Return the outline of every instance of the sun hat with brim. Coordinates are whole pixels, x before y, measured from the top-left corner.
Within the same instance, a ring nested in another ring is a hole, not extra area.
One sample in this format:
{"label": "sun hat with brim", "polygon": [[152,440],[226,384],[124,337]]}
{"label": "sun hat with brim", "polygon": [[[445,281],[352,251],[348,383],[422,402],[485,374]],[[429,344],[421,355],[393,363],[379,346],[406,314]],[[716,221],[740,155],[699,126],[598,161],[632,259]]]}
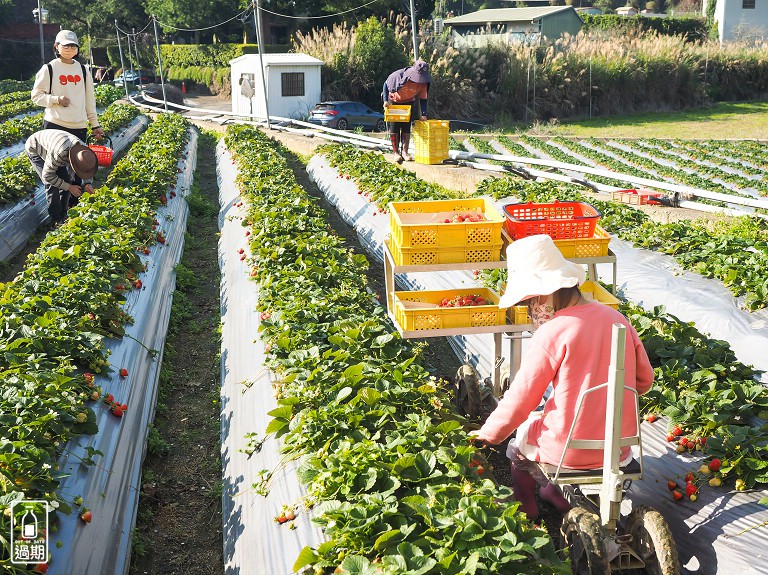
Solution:
{"label": "sun hat with brim", "polygon": [[69,30],[62,30],[57,33],[54,43],[64,46],[73,45],[79,47],[79,41],[77,35],[73,31]]}
{"label": "sun hat with brim", "polygon": [[586,273],[583,267],[565,259],[549,235],[533,235],[515,241],[508,246],[506,253],[508,275],[506,289],[498,304],[500,308],[507,308],[516,305],[522,301],[536,296],[549,295],[560,289],[580,285],[586,280]]}
{"label": "sun hat with brim", "polygon": [[83,180],[91,180],[94,176],[98,167],[98,159],[94,151],[87,146],[75,143],[69,150],[69,161],[76,174]]}
{"label": "sun hat with brim", "polygon": [[406,78],[417,83],[431,83],[431,77],[428,65],[425,61],[419,59],[409,68],[407,70],[405,74]]}

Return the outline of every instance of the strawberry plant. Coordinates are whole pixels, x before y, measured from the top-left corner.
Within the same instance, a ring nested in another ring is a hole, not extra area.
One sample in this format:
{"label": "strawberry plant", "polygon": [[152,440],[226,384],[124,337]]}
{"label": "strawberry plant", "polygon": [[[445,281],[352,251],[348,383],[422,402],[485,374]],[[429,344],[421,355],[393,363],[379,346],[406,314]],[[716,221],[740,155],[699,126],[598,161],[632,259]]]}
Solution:
{"label": "strawberry plant", "polygon": [[[238,181],[247,212],[243,222],[248,230],[253,264],[248,271],[259,284],[259,310],[270,314],[259,327],[268,355],[267,365],[280,377],[275,387],[279,403],[265,432],[283,437],[285,459],[302,458],[298,476],[307,486],[315,522],[324,527],[328,541],[315,549],[306,547],[295,562],[296,571],[312,565],[318,573],[366,563],[394,572],[396,565],[426,574],[456,574],[476,569],[481,562],[488,569],[502,572],[561,573],[567,567],[557,557],[550,539],[517,513],[517,503],[502,503],[512,495],[470,465],[478,450],[468,444],[460,419],[446,407],[451,404],[420,363],[418,349],[396,337],[381,308],[373,304],[361,272],[367,264],[364,257],[349,253],[339,238],[329,232],[321,210],[297,185],[287,164],[264,135],[250,127],[230,127],[225,141],[239,165]],[[378,205],[406,196],[422,198],[429,187],[394,167],[400,185],[385,178],[391,168],[381,157],[351,150],[362,163],[346,170]],[[257,490],[265,493],[274,474],[266,472]]]}
{"label": "strawberry plant", "polygon": [[[59,478],[58,459],[67,448],[67,442],[78,435],[97,433],[95,413],[88,403],[101,398],[100,389],[94,385],[95,375],[108,368],[108,356],[104,344],[104,337],[120,337],[124,332],[124,324],[133,320],[122,308],[125,296],[114,291],[115,285],[126,284],[145,269],[136,249],[153,243],[153,216],[146,190],[139,187],[103,188],[96,193],[83,197],[64,225],[49,233],[36,252],[28,256],[26,268],[11,282],[0,285],[0,347],[5,351],[0,357],[0,378],[3,382],[3,392],[0,396],[0,419],[3,431],[0,441],[0,505],[19,499],[46,499],[54,510],[70,511],[66,496],[57,493]],[[155,148],[158,166],[168,163],[158,149],[175,149],[184,139],[187,124],[182,120],[161,120],[157,120],[158,128],[147,132],[165,131],[170,145]],[[11,567],[8,561],[8,540],[0,537],[0,570],[15,573],[29,572],[31,568]],[[93,465],[99,452],[89,447],[79,461],[84,465]],[[113,413],[116,417],[126,412],[128,406],[110,399]],[[9,533],[8,517],[0,513],[0,532]],[[169,124],[177,127],[175,132],[167,130]],[[142,150],[142,141],[135,145]]]}

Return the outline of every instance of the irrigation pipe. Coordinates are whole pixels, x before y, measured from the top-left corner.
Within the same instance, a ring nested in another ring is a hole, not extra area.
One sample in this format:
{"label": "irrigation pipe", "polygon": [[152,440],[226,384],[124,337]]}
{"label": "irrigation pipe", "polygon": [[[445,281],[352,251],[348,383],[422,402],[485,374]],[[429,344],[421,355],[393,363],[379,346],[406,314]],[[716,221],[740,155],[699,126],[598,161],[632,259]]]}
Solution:
{"label": "irrigation pipe", "polygon": [[[768,201],[713,192],[697,188],[649,179],[604,169],[572,164],[551,160],[502,154],[486,154],[475,152],[465,152],[449,150],[449,158],[466,162],[469,167],[487,169],[484,165],[470,161],[480,159],[543,166],[585,174],[589,174],[627,181],[631,183],[702,198],[733,204],[768,210]],[[270,121],[283,122],[309,129],[318,136],[331,141],[343,142],[374,149],[388,149],[388,144],[380,139],[349,131],[337,130],[298,120],[274,116],[270,116]],[[608,193],[610,188],[600,188],[597,184],[547,172],[518,167],[517,169],[532,176],[553,180],[579,184]],[[715,207],[688,200],[684,200],[679,203],[680,207],[709,212],[717,212],[735,216],[744,215],[743,211],[726,208]],[[207,110],[168,103],[175,108],[215,115],[224,115],[236,117],[255,118],[260,116],[239,114],[216,110]],[[162,103],[162,101],[142,93],[145,100],[155,103]],[[131,101],[138,105],[143,105],[159,111],[164,111],[138,102],[131,97]],[[494,171],[508,172],[502,168]]]}
{"label": "irrigation pipe", "polygon": [[[520,171],[530,176],[568,183],[578,184],[602,193],[610,193],[621,188],[606,185],[543,171],[516,167],[513,171],[498,165],[462,160],[459,164],[465,166],[475,169],[494,172],[507,173]],[[746,212],[739,209],[721,207],[688,200],[679,200],[678,207],[706,212],[723,214],[735,217],[744,216]],[[764,219],[768,219],[768,215],[756,213],[752,213],[751,215]]]}

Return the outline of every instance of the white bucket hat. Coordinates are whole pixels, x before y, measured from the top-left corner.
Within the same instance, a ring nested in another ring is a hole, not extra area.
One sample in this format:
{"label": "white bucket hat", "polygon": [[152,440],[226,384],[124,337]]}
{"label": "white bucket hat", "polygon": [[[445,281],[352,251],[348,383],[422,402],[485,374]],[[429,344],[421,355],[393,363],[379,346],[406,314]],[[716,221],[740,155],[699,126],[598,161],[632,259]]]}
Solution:
{"label": "white bucket hat", "polygon": [[498,304],[500,308],[507,308],[532,297],[551,294],[559,289],[580,285],[586,280],[586,273],[583,267],[565,259],[549,235],[540,235],[526,237],[511,243],[508,247],[506,253],[508,276],[506,289]]}

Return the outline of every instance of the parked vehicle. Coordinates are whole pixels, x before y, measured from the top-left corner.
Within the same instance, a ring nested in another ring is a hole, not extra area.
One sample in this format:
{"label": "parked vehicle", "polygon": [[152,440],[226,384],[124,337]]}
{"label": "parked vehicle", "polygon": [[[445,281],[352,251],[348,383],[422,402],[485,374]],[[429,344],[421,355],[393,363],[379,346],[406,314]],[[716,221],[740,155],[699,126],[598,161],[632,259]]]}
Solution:
{"label": "parked vehicle", "polygon": [[137,84],[141,83],[143,84],[155,82],[155,74],[146,70],[132,70],[128,69],[123,71],[120,75],[116,77],[113,81],[116,86],[123,86],[123,75],[127,83],[132,84]]}
{"label": "parked vehicle", "polygon": [[320,103],[313,107],[310,113],[309,122],[336,129],[343,130],[360,127],[378,131],[386,131],[386,124],[383,113],[378,112],[359,102],[349,101],[332,101]]}

